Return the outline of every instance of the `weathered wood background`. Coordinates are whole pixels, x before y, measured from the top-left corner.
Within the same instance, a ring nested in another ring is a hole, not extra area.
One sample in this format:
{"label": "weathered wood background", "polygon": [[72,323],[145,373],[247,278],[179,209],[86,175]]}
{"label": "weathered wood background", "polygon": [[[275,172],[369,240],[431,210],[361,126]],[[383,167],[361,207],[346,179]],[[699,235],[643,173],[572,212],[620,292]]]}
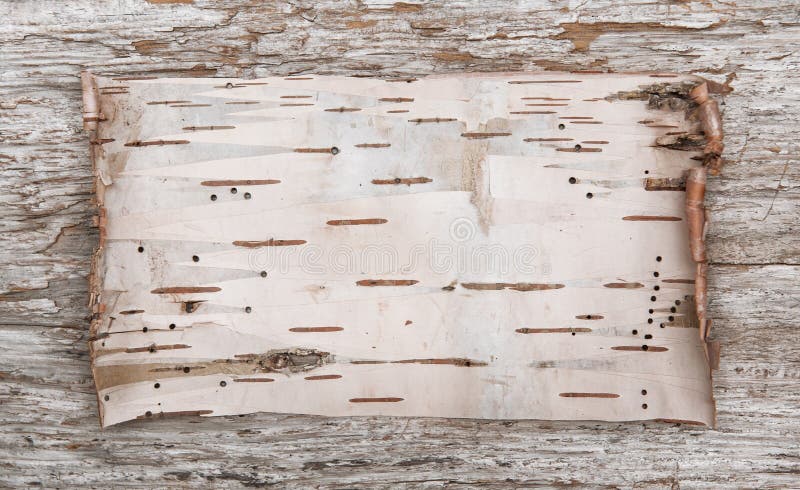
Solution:
{"label": "weathered wood background", "polygon": [[[75,0],[66,2],[4,1],[0,4],[0,231],[0,486],[90,487],[195,485],[308,487],[525,486],[530,485],[800,487],[800,357],[797,347],[800,306],[800,171],[796,133],[800,120],[800,8],[796,1],[686,2],[497,1],[404,3],[299,1],[274,3],[171,0],[95,2]],[[645,70],[688,72],[731,84],[724,108],[727,150],[724,176],[710,179],[710,294],[715,337],[723,344],[721,367],[715,378],[719,430],[644,424],[516,422],[388,418],[327,418],[262,414],[242,417],[140,421],[100,432],[87,351],[86,277],[97,234],[92,225],[92,182],[85,134],[81,130],[79,71],[86,66],[104,74],[247,77],[309,73],[391,77],[450,72],[588,69],[622,71]]]}

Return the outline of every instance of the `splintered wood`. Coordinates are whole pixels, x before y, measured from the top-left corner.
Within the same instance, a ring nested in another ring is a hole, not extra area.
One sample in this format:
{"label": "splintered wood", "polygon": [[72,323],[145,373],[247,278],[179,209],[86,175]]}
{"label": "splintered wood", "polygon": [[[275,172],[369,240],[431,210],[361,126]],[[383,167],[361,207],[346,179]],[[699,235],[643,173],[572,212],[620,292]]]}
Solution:
{"label": "splintered wood", "polygon": [[91,136],[101,236],[91,283],[93,312],[91,356],[103,427],[132,419],[182,414],[223,415],[260,411],[329,415],[388,415],[508,419],[666,420],[713,426],[715,417],[710,370],[719,347],[707,341],[703,196],[706,170],[719,172],[722,134],[713,86],[696,77],[671,75],[547,74],[458,75],[399,80],[306,76],[254,80],[107,78],[84,73],[85,125]]}

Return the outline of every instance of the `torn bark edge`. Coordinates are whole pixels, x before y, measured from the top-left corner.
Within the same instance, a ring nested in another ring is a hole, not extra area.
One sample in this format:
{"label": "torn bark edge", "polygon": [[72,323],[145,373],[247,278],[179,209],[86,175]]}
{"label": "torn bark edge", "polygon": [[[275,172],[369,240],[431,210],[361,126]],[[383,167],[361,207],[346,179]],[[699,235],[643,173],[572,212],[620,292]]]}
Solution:
{"label": "torn bark edge", "polygon": [[106,236],[107,216],[104,206],[104,195],[105,185],[100,177],[98,166],[98,152],[104,151],[100,145],[90,143],[99,139],[99,123],[107,119],[101,111],[99,93],[95,76],[89,70],[81,71],[81,85],[82,89],[84,130],[89,133],[89,153],[94,179],[95,201],[98,208],[98,213],[94,220],[94,225],[99,229],[99,244],[93,254],[88,282],[89,292],[89,306],[91,313],[89,344],[90,361],[97,402],[99,418],[101,430],[104,425],[104,413],[99,391],[96,385],[95,361],[96,355],[94,344],[103,321],[105,309],[105,305],[102,301],[102,280],[103,254]]}
{"label": "torn bark edge", "polygon": [[703,156],[703,161],[708,170],[711,175],[719,175],[722,167],[722,160],[721,155],[724,148],[722,126],[718,103],[709,96],[709,81],[704,81],[692,89],[689,94],[690,98],[697,104],[696,114],[698,118],[706,139]]}

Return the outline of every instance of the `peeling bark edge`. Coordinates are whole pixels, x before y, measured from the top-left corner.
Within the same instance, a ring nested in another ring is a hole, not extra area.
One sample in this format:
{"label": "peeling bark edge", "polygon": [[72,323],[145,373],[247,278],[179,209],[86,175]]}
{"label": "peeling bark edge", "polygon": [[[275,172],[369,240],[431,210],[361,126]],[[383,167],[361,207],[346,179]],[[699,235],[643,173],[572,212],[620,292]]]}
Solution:
{"label": "peeling bark edge", "polygon": [[[107,218],[106,211],[104,207],[104,193],[105,187],[97,167],[98,153],[102,149],[97,145],[89,144],[89,154],[92,168],[95,199],[98,212],[94,223],[99,232],[99,243],[92,256],[88,281],[89,298],[88,305],[91,315],[90,325],[89,346],[90,367],[95,390],[100,428],[104,428],[104,412],[97,384],[97,376],[95,362],[97,353],[95,349],[93,339],[98,338],[98,331],[102,323],[102,315],[105,310],[105,305],[102,301],[102,275]],[[99,136],[99,123],[106,120],[105,116],[101,113],[100,99],[95,76],[89,70],[83,70],[80,75],[82,91],[84,130],[89,133],[89,142],[97,140]]]}
{"label": "peeling bark edge", "polygon": [[690,98],[698,105],[696,112],[706,138],[706,142],[703,155],[703,161],[708,170],[711,175],[719,175],[721,171],[722,163],[721,155],[724,148],[722,126],[718,103],[709,96],[709,86],[706,80],[692,89],[689,94]]}

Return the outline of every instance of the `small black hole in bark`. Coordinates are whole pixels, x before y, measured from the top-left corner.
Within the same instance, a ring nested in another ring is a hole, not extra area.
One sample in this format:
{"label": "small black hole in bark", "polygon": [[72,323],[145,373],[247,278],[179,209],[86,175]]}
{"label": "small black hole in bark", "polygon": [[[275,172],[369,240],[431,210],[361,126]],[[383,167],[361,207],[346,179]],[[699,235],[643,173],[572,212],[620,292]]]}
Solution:
{"label": "small black hole in bark", "polygon": [[183,370],[184,373],[189,373],[191,369],[189,368],[191,367],[184,367]]}
{"label": "small black hole in bark", "polygon": [[148,327],[143,327],[142,330],[143,332],[147,332],[148,331]]}
{"label": "small black hole in bark", "polygon": [[645,174],[649,174],[650,173],[649,170],[645,170],[644,172]]}
{"label": "small black hole in bark", "polygon": [[650,309],[648,310],[649,314],[653,314],[654,313],[654,309]]}
{"label": "small black hole in bark", "polygon": [[670,310],[673,314],[674,313],[677,311],[677,308],[673,306],[673,307],[670,308]]}
{"label": "small black hole in bark", "polygon": [[646,404],[642,404],[642,409],[647,409],[648,407],[649,406],[645,403]]}
{"label": "small black hole in bark", "polygon": [[647,395],[647,391],[648,390],[644,389],[642,391],[641,389],[641,394],[643,395]]}
{"label": "small black hole in bark", "polygon": [[638,333],[638,330],[634,329],[633,331],[632,329],[632,334],[635,335],[639,334]]}
{"label": "small black hole in bark", "polygon": [[155,383],[154,386],[155,389],[159,389],[160,387],[160,383]]}
{"label": "small black hole in bark", "polygon": [[676,303],[674,304],[679,306],[681,303],[681,301],[680,300],[676,300],[675,302]]}
{"label": "small black hole in bark", "polygon": [[659,277],[660,273],[659,275],[659,272],[654,272],[653,275],[655,277]]}
{"label": "small black hole in bark", "polygon": [[575,148],[576,152],[580,152],[582,148],[583,147],[579,144],[576,144],[574,148]]}
{"label": "small black hole in bark", "polygon": [[146,411],[145,414],[146,417],[150,417],[152,416],[152,412],[150,411]]}
{"label": "small black hole in bark", "polygon": [[252,309],[250,306],[246,306],[248,307],[245,307],[245,312],[247,313],[251,313]]}
{"label": "small black hole in bark", "polygon": [[651,318],[650,317],[647,321],[648,324],[652,324],[653,323],[653,319]]}
{"label": "small black hole in bark", "polygon": [[198,257],[200,256],[194,255],[193,254],[192,259],[195,262],[199,262],[200,258]]}
{"label": "small black hole in bark", "polygon": [[137,249],[137,250],[139,253],[143,253],[144,251],[144,247],[140,246]]}
{"label": "small black hole in bark", "polygon": [[236,194],[238,192],[237,188],[234,187],[230,189],[231,194]]}
{"label": "small black hole in bark", "polygon": [[221,387],[223,387],[227,386],[227,385],[226,381],[222,381],[219,383]]}
{"label": "small black hole in bark", "polygon": [[646,339],[651,339],[653,338],[652,334],[647,334],[643,337]]}
{"label": "small black hole in bark", "polygon": [[104,398],[105,401],[109,401],[110,399],[109,395],[105,395]]}
{"label": "small black hole in bark", "polygon": [[572,332],[571,335],[574,336],[577,334],[574,332]]}
{"label": "small black hole in bark", "polygon": [[330,151],[332,153],[330,154],[336,155],[340,152],[339,148],[334,146],[335,147],[332,147]]}
{"label": "small black hole in bark", "polygon": [[174,330],[176,327],[177,326],[173,323],[174,324],[170,324],[169,327],[170,330]]}
{"label": "small black hole in bark", "polygon": [[268,275],[269,274],[265,271],[261,271],[260,275],[262,278],[266,278]]}
{"label": "small black hole in bark", "polygon": [[251,199],[252,196],[251,195],[249,192],[247,192],[244,194],[244,198],[247,199]]}
{"label": "small black hole in bark", "polygon": [[658,299],[657,298],[656,296],[651,296],[650,300],[654,302]]}
{"label": "small black hole in bark", "polygon": [[563,124],[559,124],[558,127],[559,130],[563,130],[565,129],[565,125]]}
{"label": "small black hole in bark", "polygon": [[660,286],[656,285],[653,289],[656,291],[659,291],[660,290]]}
{"label": "small black hole in bark", "polygon": [[577,179],[574,177],[570,177],[569,179],[569,183],[572,184],[573,184],[577,183]]}
{"label": "small black hole in bark", "polygon": [[660,262],[662,261],[662,257],[661,256],[657,256],[656,259],[656,261]]}
{"label": "small black hole in bark", "polygon": [[231,82],[227,82],[225,87],[228,89],[230,89],[234,87],[234,86]]}
{"label": "small black hole in bark", "polygon": [[586,194],[586,198],[591,199],[593,198],[593,192],[592,194],[591,192]]}
{"label": "small black hole in bark", "polygon": [[642,345],[642,347],[641,347],[643,351],[647,351],[648,349],[648,345]]}

